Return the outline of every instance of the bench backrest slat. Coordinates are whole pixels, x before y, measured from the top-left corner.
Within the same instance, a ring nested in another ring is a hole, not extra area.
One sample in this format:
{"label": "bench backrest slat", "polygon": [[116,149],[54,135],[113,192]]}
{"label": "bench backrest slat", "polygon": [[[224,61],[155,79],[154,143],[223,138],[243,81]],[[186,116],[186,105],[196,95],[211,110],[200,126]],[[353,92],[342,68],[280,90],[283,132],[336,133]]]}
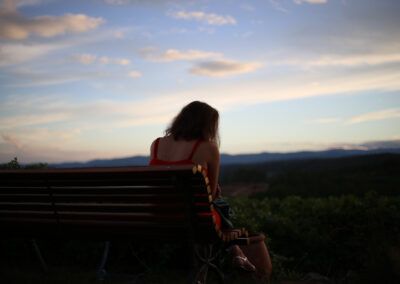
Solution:
{"label": "bench backrest slat", "polygon": [[136,167],[88,169],[0,171],[0,228],[3,232],[11,234],[61,236],[67,235],[82,236],[95,235],[105,237],[131,237],[149,239],[180,237],[191,238],[206,237],[210,239],[218,237],[210,209],[210,198],[207,188],[206,180],[201,172],[194,170],[192,166],[183,166],[179,167]]}

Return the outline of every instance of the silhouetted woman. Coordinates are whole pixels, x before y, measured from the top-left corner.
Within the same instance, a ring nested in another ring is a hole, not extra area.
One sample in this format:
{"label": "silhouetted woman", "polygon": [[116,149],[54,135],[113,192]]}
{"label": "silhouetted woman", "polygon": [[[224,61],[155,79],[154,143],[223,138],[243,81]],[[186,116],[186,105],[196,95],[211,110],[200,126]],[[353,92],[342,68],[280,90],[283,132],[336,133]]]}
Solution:
{"label": "silhouetted woman", "polygon": [[[220,163],[218,126],[219,128],[219,115],[218,111],[207,104],[199,101],[194,101],[184,107],[179,114],[175,117],[170,126],[166,131],[166,135],[152,142],[151,149],[150,165],[176,165],[199,164],[207,170],[211,188],[213,200],[218,200],[221,196],[221,191],[218,185],[218,179]],[[255,271],[255,267],[247,258],[243,253],[239,246],[236,245],[231,248],[234,266],[250,271]],[[221,226],[221,218],[215,211],[217,224]],[[222,228],[224,227],[224,223],[222,223]]]}

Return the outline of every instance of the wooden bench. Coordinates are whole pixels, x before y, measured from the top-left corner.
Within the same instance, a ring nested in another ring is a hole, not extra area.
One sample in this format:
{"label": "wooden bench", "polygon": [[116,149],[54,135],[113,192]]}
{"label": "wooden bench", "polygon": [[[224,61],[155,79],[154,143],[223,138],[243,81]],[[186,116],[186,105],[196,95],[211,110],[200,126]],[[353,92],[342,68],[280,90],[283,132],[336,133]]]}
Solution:
{"label": "wooden bench", "polygon": [[[60,238],[104,240],[125,239],[149,242],[187,242],[193,249],[194,268],[192,272],[194,282],[209,269],[217,271],[222,281],[223,275],[215,262],[220,249],[235,244],[248,244],[247,232],[243,229],[221,231],[216,225],[212,214],[213,208],[209,183],[206,173],[200,166],[179,166],[169,167],[161,166],[157,167],[86,168],[82,169],[9,170],[0,170],[0,229],[2,238],[21,237],[33,239],[40,238]],[[104,271],[108,246],[98,271]],[[40,258],[40,252],[36,246]]]}

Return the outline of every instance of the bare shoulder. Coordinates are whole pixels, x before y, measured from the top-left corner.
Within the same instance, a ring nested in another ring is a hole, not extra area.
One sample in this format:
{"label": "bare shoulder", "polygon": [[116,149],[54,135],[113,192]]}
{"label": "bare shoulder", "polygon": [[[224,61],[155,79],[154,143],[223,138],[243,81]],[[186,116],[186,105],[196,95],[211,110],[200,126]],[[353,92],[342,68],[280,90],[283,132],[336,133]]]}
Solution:
{"label": "bare shoulder", "polygon": [[153,157],[154,150],[156,141],[160,138],[156,138],[156,140],[155,138],[151,144],[150,149],[150,156]]}
{"label": "bare shoulder", "polygon": [[216,143],[211,141],[206,141],[201,144],[201,149],[203,153],[207,153],[212,159],[219,159],[219,149]]}
{"label": "bare shoulder", "polygon": [[152,151],[154,149],[155,145],[157,139],[156,139],[152,141],[150,148]]}

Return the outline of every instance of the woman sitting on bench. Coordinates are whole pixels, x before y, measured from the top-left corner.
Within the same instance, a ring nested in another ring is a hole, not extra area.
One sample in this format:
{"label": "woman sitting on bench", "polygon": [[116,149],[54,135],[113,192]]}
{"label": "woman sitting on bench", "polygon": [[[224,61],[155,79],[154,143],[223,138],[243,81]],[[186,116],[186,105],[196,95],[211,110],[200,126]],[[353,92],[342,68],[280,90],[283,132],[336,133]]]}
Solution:
{"label": "woman sitting on bench", "polygon": [[[199,101],[194,101],[184,107],[178,115],[174,119],[172,123],[165,133],[164,137],[158,138],[151,144],[151,156],[150,165],[177,165],[198,164],[207,170],[213,200],[218,200],[221,196],[221,191],[218,185],[218,179],[220,162],[218,126],[219,124],[219,115],[218,111],[207,104]],[[234,266],[249,271],[256,271],[255,267],[247,258],[239,246],[235,245],[231,247]],[[221,216],[214,210],[217,225],[223,228],[228,227],[232,224],[225,216]]]}

